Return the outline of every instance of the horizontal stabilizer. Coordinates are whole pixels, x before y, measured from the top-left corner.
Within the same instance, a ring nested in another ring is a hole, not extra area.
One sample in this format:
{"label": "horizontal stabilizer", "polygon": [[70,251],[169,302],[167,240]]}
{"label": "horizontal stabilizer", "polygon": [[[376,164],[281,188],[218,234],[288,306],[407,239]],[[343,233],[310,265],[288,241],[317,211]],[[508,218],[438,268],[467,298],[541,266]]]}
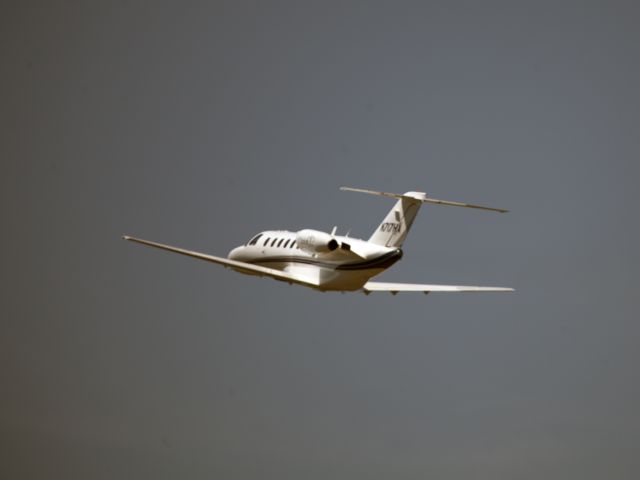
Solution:
{"label": "horizontal stabilizer", "polygon": [[342,186],[340,189],[342,191],[349,191],[369,194],[374,195],[382,196],[399,199],[402,198],[402,195],[393,193],[378,191],[371,190],[358,188]]}
{"label": "horizontal stabilizer", "polygon": [[408,192],[404,194],[400,194],[356,188],[342,186],[339,190],[364,193],[398,199],[410,199],[424,203],[471,208],[504,213],[508,212],[508,210],[461,202],[457,202],[437,199],[428,197],[426,193],[422,192]]}

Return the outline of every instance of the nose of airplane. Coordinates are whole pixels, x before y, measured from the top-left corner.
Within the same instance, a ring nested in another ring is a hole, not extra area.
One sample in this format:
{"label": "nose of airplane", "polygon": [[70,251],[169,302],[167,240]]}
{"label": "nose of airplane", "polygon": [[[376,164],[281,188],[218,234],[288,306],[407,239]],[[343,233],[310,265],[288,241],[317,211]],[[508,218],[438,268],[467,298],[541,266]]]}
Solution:
{"label": "nose of airplane", "polygon": [[227,258],[233,260],[239,260],[240,254],[241,251],[243,247],[241,246],[234,248],[228,253]]}

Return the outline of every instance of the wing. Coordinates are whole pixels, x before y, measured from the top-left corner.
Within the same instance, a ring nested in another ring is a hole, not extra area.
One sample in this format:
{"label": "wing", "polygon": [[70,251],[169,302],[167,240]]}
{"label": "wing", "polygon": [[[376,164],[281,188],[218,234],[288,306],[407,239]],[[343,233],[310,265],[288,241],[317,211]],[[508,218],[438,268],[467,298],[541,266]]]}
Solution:
{"label": "wing", "polygon": [[445,285],[414,284],[400,283],[368,282],[362,288],[363,292],[367,295],[372,292],[389,292],[395,295],[399,292],[422,292],[426,294],[433,292],[510,292],[515,290],[511,288],[497,287],[465,286]]}
{"label": "wing", "polygon": [[262,276],[267,276],[280,281],[299,284],[308,287],[317,288],[318,284],[312,280],[293,274],[274,269],[259,266],[244,262],[237,261],[205,254],[176,247],[133,237],[124,235],[122,238],[126,240],[191,257],[198,259],[207,261],[229,267],[241,272]]}

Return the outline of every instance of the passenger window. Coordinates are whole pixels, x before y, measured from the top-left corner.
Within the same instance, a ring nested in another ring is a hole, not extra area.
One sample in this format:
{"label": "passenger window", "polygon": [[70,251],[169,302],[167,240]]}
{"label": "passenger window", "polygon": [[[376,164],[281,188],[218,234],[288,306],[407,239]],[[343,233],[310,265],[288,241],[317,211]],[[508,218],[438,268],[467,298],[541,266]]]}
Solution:
{"label": "passenger window", "polygon": [[263,243],[263,246],[266,246],[270,239],[268,236]]}
{"label": "passenger window", "polygon": [[290,248],[294,248],[294,245],[297,249],[296,243],[296,240],[294,240],[291,245]]}
{"label": "passenger window", "polygon": [[292,240],[288,239],[287,239],[285,243],[283,244],[283,248],[287,248],[289,243]]}
{"label": "passenger window", "polygon": [[277,237],[275,238],[274,238],[270,245],[272,247],[274,246],[278,239]]}
{"label": "passenger window", "polygon": [[284,240],[284,238],[282,239],[278,242],[277,247],[281,247],[282,244]]}

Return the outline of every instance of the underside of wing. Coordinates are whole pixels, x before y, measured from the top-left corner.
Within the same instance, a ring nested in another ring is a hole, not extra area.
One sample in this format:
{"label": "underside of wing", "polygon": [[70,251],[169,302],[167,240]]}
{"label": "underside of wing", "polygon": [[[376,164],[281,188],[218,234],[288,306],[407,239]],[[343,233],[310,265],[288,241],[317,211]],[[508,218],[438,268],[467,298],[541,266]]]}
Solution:
{"label": "underside of wing", "polygon": [[293,274],[278,270],[220,257],[210,255],[181,248],[129,236],[122,236],[123,239],[144,245],[184,255],[222,265],[225,267],[230,267],[241,272],[270,277],[276,280],[299,284],[305,286],[314,288],[318,288],[318,283],[306,278]]}
{"label": "underside of wing", "polygon": [[362,289],[365,294],[373,292],[389,292],[395,295],[399,292],[422,292],[426,294],[433,292],[510,292],[515,290],[511,288],[499,287],[465,286],[449,285],[414,284],[402,283],[367,282]]}

